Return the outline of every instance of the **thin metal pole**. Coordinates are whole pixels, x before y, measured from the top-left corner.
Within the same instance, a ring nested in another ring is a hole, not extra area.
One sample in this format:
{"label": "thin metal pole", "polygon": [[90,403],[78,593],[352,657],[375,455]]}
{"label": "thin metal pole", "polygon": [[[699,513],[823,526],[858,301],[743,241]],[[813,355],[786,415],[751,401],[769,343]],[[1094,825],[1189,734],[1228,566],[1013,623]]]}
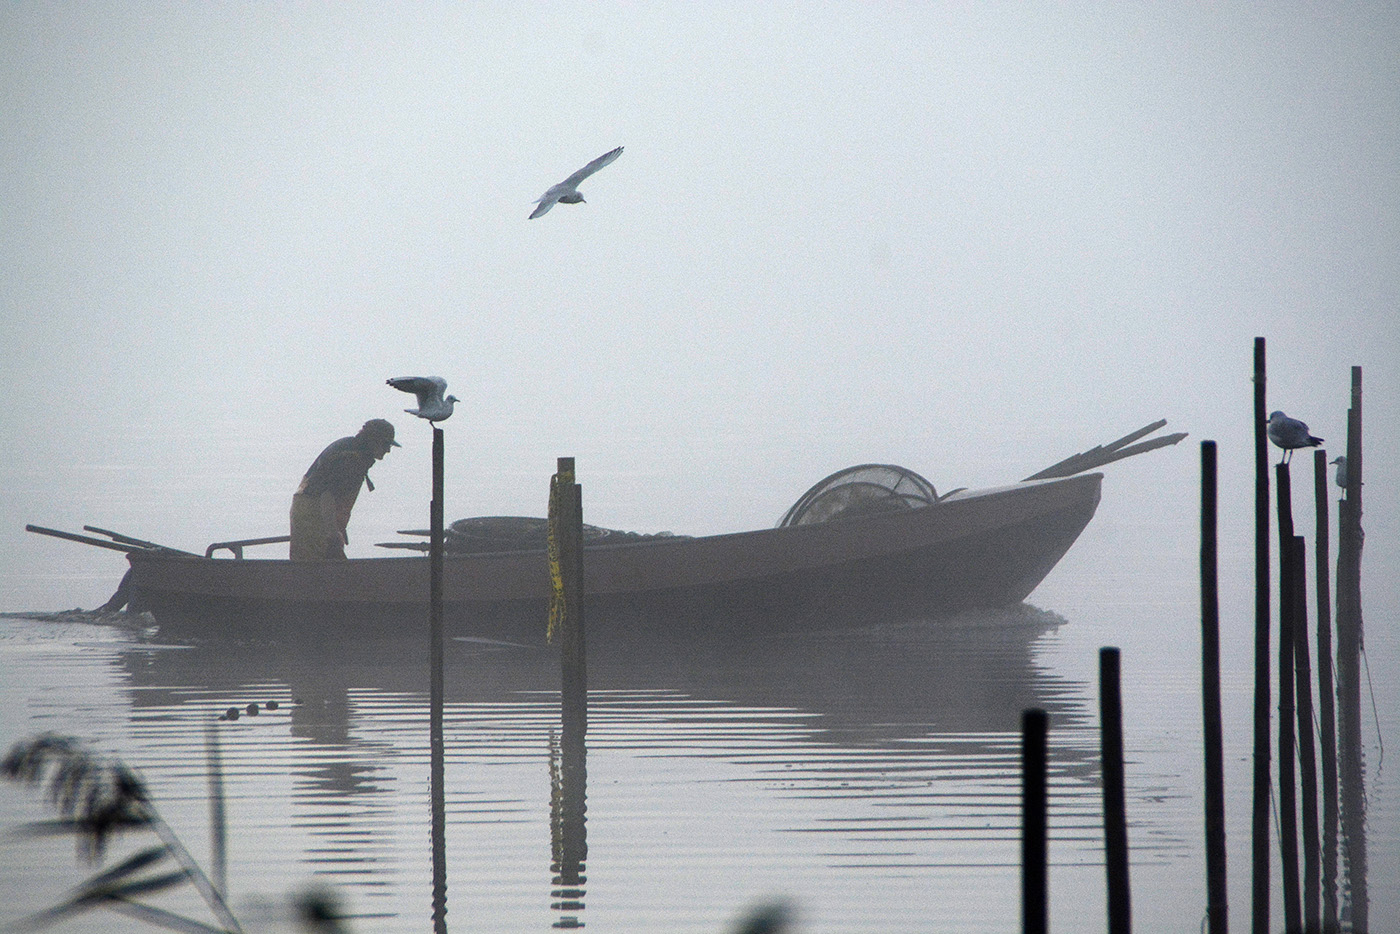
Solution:
{"label": "thin metal pole", "polygon": [[1108,932],[1112,934],[1128,934],[1131,930],[1131,911],[1129,857],[1126,815],[1122,723],[1120,650],[1115,647],[1102,647],[1100,651],[1100,706],[1101,760],[1106,867]]}
{"label": "thin metal pole", "polygon": [[1033,708],[1022,712],[1022,795],[1023,815],[1022,838],[1022,908],[1023,934],[1048,934],[1048,823],[1047,756],[1048,715],[1043,709]]}
{"label": "thin metal pole", "polygon": [[433,426],[432,478],[433,496],[430,508],[430,595],[429,608],[430,652],[430,789],[432,816],[431,826],[433,870],[433,920],[435,934],[446,934],[447,888],[445,825],[445,757],[443,719],[444,696],[443,567],[444,532],[443,527],[443,430]]}
{"label": "thin metal pole", "polygon": [[1270,612],[1269,533],[1269,456],[1266,432],[1265,396],[1266,378],[1266,346],[1264,337],[1256,337],[1254,347],[1253,425],[1255,446],[1255,546],[1255,675],[1253,743],[1252,858],[1252,931],[1256,934],[1270,934],[1270,777],[1271,767]]}
{"label": "thin metal pole", "polygon": [[1220,671],[1217,522],[1217,450],[1215,441],[1203,441],[1201,445],[1202,467],[1201,533],[1202,695],[1205,783],[1205,853],[1206,857],[1208,934],[1228,934],[1227,860],[1223,763],[1223,734]]}

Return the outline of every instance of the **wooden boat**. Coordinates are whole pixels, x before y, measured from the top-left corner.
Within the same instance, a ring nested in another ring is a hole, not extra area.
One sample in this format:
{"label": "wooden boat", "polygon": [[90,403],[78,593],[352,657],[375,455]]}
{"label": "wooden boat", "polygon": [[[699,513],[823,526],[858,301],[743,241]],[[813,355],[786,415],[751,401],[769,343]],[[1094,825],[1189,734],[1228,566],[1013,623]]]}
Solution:
{"label": "wooden boat", "polygon": [[[662,630],[702,633],[825,627],[948,614],[971,608],[1008,606],[1024,601],[1068,550],[1096,512],[1103,474],[1078,472],[1085,454],[1065,461],[1034,478],[1006,486],[938,495],[918,474],[886,465],[864,465],[834,474],[811,489],[777,528],[707,536],[606,536],[584,548],[584,603],[589,636],[638,636]],[[237,556],[233,559],[186,553],[92,527],[114,540],[108,543],[31,526],[36,531],[126,550],[131,569],[112,603],[151,613],[162,628],[191,632],[313,634],[418,632],[426,613],[430,559],[421,555],[318,561],[242,558],[242,546],[284,538],[222,544]],[[549,581],[546,552],[539,548],[445,554],[443,595],[448,634],[533,643],[543,642]],[[1100,450],[1111,460],[1137,452],[1125,444],[1156,425]],[[899,479],[883,487],[866,482],[872,471],[897,471]],[[1180,439],[1174,436],[1135,446],[1142,450]]]}

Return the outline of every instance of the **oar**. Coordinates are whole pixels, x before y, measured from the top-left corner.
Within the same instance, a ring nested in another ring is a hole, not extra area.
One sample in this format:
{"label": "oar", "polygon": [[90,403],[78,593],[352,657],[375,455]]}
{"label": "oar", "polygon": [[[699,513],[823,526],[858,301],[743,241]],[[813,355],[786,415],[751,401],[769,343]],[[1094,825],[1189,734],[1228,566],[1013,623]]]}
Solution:
{"label": "oar", "polygon": [[89,525],[84,525],[84,530],[108,536],[117,542],[136,546],[147,549],[159,550],[181,554],[192,555],[192,553],[156,543],[136,538],[112,531]]}
{"label": "oar", "polygon": [[126,553],[145,552],[152,550],[146,547],[116,542],[107,541],[90,537],[48,528],[27,524],[26,531],[68,540]]}
{"label": "oar", "polygon": [[1043,470],[1028,477],[1024,481],[1067,477],[1103,466],[1111,462],[1161,447],[1175,444],[1186,437],[1186,433],[1177,433],[1137,444],[1132,443],[1165,425],[1167,420],[1163,419],[1143,427],[1107,445],[1102,445],[1069,457]]}

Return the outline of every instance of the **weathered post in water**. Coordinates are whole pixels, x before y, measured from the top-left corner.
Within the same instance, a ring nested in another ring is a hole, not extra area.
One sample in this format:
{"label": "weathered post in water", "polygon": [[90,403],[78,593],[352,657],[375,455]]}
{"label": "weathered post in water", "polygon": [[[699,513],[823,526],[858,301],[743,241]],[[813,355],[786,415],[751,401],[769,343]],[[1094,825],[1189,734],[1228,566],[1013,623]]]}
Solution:
{"label": "weathered post in water", "polygon": [[1203,441],[1201,445],[1202,470],[1200,571],[1202,627],[1202,696],[1205,784],[1205,846],[1207,889],[1207,934],[1228,934],[1228,916],[1227,861],[1223,766],[1223,734],[1220,671],[1217,524],[1217,451],[1215,441]]}
{"label": "weathered post in water", "polygon": [[1126,814],[1122,722],[1120,649],[1113,647],[1102,647],[1099,654],[1100,691],[1101,762],[1107,886],[1107,913],[1109,934],[1128,934],[1131,930],[1131,911],[1129,858]]}
{"label": "weathered post in water", "polygon": [[1266,433],[1266,346],[1264,337],[1256,337],[1254,346],[1253,413],[1256,476],[1255,487],[1255,580],[1255,676],[1253,742],[1252,857],[1252,931],[1256,934],[1270,934],[1270,782],[1271,760],[1270,723],[1270,657],[1269,490],[1269,454]]}
{"label": "weathered post in water", "polygon": [[1022,712],[1022,805],[1023,811],[1022,834],[1022,908],[1023,934],[1048,934],[1048,823],[1047,754],[1048,714],[1043,709],[1033,708]]}
{"label": "weathered post in water", "polygon": [[1339,549],[1336,582],[1338,734],[1342,845],[1345,858],[1347,898],[1342,908],[1343,921],[1349,920],[1353,931],[1369,930],[1365,812],[1364,766],[1361,727],[1361,653],[1364,641],[1360,577],[1361,552],[1364,536],[1362,530],[1362,367],[1351,368],[1351,405],[1348,415],[1346,495],[1339,504]]}
{"label": "weathered post in water", "polygon": [[434,932],[446,934],[446,898],[445,785],[445,751],[443,722],[444,692],[443,571],[444,532],[443,513],[444,440],[443,430],[434,424],[432,460],[432,500],[430,506],[430,582],[429,621],[430,649],[430,791],[432,815],[433,898]]}
{"label": "weathered post in water", "polygon": [[575,463],[572,457],[560,457],[557,462],[557,471],[551,482],[549,525],[549,555],[552,590],[549,623],[550,639],[558,637],[561,651],[562,713],[566,737],[570,734],[570,724],[577,725],[576,732],[581,738],[586,729],[587,708],[586,647],[583,599],[583,547],[581,486],[575,482]]}
{"label": "weathered post in water", "polygon": [[1310,934],[1319,933],[1321,923],[1320,892],[1320,855],[1317,808],[1317,776],[1314,738],[1310,651],[1308,637],[1306,596],[1306,544],[1303,536],[1294,536],[1292,541],[1293,593],[1291,600],[1294,619],[1294,661],[1299,775],[1301,800],[1303,929]]}
{"label": "weathered post in water", "polygon": [[1331,600],[1329,580],[1330,540],[1329,493],[1327,479],[1327,455],[1323,449],[1314,452],[1314,487],[1316,506],[1315,564],[1317,621],[1318,706],[1322,806],[1321,857],[1322,929],[1325,933],[1339,930],[1337,890],[1338,789],[1331,623]]}
{"label": "weathered post in water", "polygon": [[[551,480],[548,521],[548,555],[551,590],[548,626],[549,639],[558,638],[561,651],[561,718],[560,763],[554,791],[559,805],[554,837],[552,907],[560,911],[579,911],[583,906],[586,858],[586,758],[587,690],[583,572],[584,566],[581,486],[575,482],[575,459],[561,456],[557,461],[557,471]],[[580,926],[577,916],[564,916],[555,927]]]}
{"label": "weathered post in water", "polygon": [[1279,763],[1278,770],[1280,855],[1285,932],[1300,931],[1302,922],[1300,893],[1295,759],[1296,731],[1294,652],[1295,646],[1293,597],[1294,593],[1293,530],[1291,512],[1291,483],[1288,464],[1280,463],[1276,467],[1280,556],[1279,584],[1280,588],[1278,662],[1279,693],[1278,712],[1279,719],[1278,736]]}

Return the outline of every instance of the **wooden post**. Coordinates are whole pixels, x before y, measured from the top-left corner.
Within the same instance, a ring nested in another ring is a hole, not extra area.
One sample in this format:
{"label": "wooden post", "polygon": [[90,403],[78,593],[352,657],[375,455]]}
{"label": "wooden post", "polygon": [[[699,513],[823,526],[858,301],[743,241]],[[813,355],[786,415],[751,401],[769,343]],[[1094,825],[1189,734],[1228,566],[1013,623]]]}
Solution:
{"label": "wooden post", "polygon": [[1048,934],[1048,828],[1047,753],[1048,715],[1043,709],[1034,708],[1023,711],[1022,722],[1023,817],[1022,836],[1022,904],[1023,934]]}
{"label": "wooden post", "polygon": [[[558,513],[556,523],[559,565],[563,589],[563,613],[560,625],[562,692],[562,715],[564,719],[564,735],[577,734],[581,739],[586,731],[587,708],[586,648],[583,577],[584,561],[581,486],[575,482],[574,458],[559,458],[554,490]],[[571,724],[578,729],[569,730]]]}
{"label": "wooden post", "polygon": [[1300,932],[1302,923],[1299,884],[1299,864],[1295,760],[1296,740],[1294,650],[1295,646],[1293,597],[1294,592],[1293,532],[1291,514],[1291,484],[1288,464],[1280,463],[1276,467],[1280,548],[1278,673],[1279,683],[1278,771],[1280,848],[1285,932]]}
{"label": "wooden post", "polygon": [[1351,405],[1348,416],[1346,496],[1339,505],[1339,550],[1336,580],[1337,694],[1341,834],[1346,868],[1346,901],[1342,908],[1342,920],[1358,931],[1369,930],[1369,916],[1365,814],[1364,764],[1361,729],[1361,651],[1364,641],[1360,583],[1360,568],[1363,537],[1362,528],[1362,368],[1351,368]]}
{"label": "wooden post", "polygon": [[1322,809],[1321,854],[1322,930],[1329,933],[1340,929],[1337,896],[1338,788],[1331,622],[1331,597],[1329,581],[1330,553],[1330,526],[1326,452],[1318,449],[1314,454],[1314,488],[1316,504],[1315,561],[1317,625],[1318,706]]}
{"label": "wooden post", "polygon": [[215,727],[215,721],[210,720],[205,726],[206,749],[208,764],[211,851],[210,864],[210,882],[220,897],[227,899],[227,852],[226,831],[227,825],[225,795],[219,739]]}
{"label": "wooden post", "polygon": [[429,622],[430,650],[430,792],[432,816],[431,839],[433,866],[433,920],[435,934],[446,934],[447,895],[446,890],[445,793],[445,755],[443,721],[444,693],[444,673],[443,592],[442,588],[444,539],[443,508],[444,439],[442,429],[433,425],[432,500],[430,506],[430,579]]}
{"label": "wooden post", "polygon": [[1217,524],[1217,451],[1215,441],[1203,441],[1201,445],[1202,468],[1201,535],[1202,695],[1205,783],[1205,844],[1207,891],[1207,934],[1228,934],[1227,860],[1223,766],[1223,732],[1220,675]]}
{"label": "wooden post", "polygon": [[1310,653],[1307,626],[1306,583],[1306,547],[1304,537],[1294,536],[1292,543],[1293,553],[1291,557],[1293,594],[1291,600],[1294,622],[1294,659],[1298,754],[1300,784],[1303,855],[1302,890],[1304,930],[1310,934],[1320,931],[1321,920],[1320,895],[1320,855],[1317,812],[1317,775],[1314,740]]}
{"label": "wooden post", "polygon": [[[561,728],[557,834],[553,865],[553,909],[561,911],[577,911],[583,909],[586,852],[586,759],[587,691],[584,598],[584,560],[581,486],[575,482],[575,458],[560,457],[551,484],[549,528],[552,585],[556,590],[551,609],[551,624],[557,626],[561,652]],[[555,927],[580,926],[577,916],[565,916]]]}
{"label": "wooden post", "polygon": [[1107,886],[1108,934],[1128,934],[1131,930],[1131,911],[1129,857],[1126,815],[1120,675],[1121,667],[1120,649],[1113,647],[1102,647],[1100,651],[1100,694],[1101,762]]}
{"label": "wooden post", "polygon": [[1254,347],[1253,421],[1255,448],[1255,546],[1255,615],[1252,836],[1252,934],[1270,934],[1270,783],[1271,761],[1270,723],[1270,660],[1269,487],[1269,454],[1266,433],[1266,346],[1264,337],[1256,337]]}

